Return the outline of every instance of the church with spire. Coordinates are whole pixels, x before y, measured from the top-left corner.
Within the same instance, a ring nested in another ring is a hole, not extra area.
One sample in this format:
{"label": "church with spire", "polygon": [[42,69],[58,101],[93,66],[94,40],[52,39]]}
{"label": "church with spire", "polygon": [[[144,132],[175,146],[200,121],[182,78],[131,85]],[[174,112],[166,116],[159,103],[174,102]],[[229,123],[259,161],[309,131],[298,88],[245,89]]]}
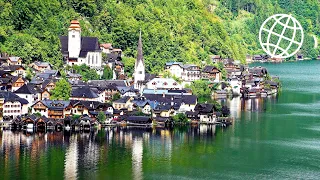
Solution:
{"label": "church with spire", "polygon": [[145,64],[143,54],[143,50],[142,45],[143,47],[142,41],[141,30],[140,32],[137,50],[137,58],[135,62],[134,71],[133,78],[134,76],[134,88],[139,90],[141,93],[145,87],[147,82],[152,79],[155,78],[155,75],[149,74],[145,72]]}

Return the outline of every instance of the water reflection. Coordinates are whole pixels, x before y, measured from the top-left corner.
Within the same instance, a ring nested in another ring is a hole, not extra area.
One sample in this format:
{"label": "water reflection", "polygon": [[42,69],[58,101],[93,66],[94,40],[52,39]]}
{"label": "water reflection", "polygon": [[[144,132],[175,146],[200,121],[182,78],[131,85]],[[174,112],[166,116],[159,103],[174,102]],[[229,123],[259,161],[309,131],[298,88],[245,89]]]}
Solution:
{"label": "water reflection", "polygon": [[[4,179],[37,179],[41,178],[72,179],[111,179],[115,178],[126,179],[139,179],[154,178],[145,172],[164,171],[169,174],[174,173],[176,163],[195,163],[183,158],[199,154],[213,153],[216,151],[214,143],[216,134],[225,132],[215,126],[202,125],[198,126],[167,128],[110,127],[99,131],[87,133],[57,132],[28,132],[0,131],[0,168],[0,174],[4,176]],[[243,111],[247,111],[245,118],[249,120],[257,116],[252,111],[265,111],[270,108],[269,106],[277,101],[276,97],[268,98],[245,99],[239,98],[220,100],[221,103],[229,106],[231,115],[237,119],[243,119],[244,114]],[[228,128],[233,132],[235,125]],[[234,146],[238,143],[233,142]]]}
{"label": "water reflection", "polygon": [[132,162],[133,172],[133,179],[138,180],[143,179],[142,163],[143,157],[143,142],[142,138],[139,137],[135,137],[133,141],[132,148]]}
{"label": "water reflection", "polygon": [[229,99],[220,99],[216,101],[220,102],[223,105],[228,105],[226,106],[230,107],[230,112],[231,116],[237,119],[240,118],[243,111],[254,111],[265,112],[267,109],[267,105],[271,103],[273,103],[277,101],[277,95],[273,95],[275,96],[270,96],[263,98],[244,98],[236,97]]}
{"label": "water reflection", "polygon": [[102,179],[115,177],[116,174],[119,178],[132,179],[144,179],[144,169],[149,167],[158,168],[156,162],[166,162],[165,171],[171,173],[172,165],[173,148],[184,148],[185,144],[196,143],[212,143],[216,134],[216,126],[201,125],[193,127],[178,127],[173,129],[161,128],[115,127],[89,133],[75,133],[53,132],[41,133],[35,132],[31,134],[27,132],[4,131],[0,131],[0,141],[1,145],[0,152],[0,174],[4,175],[4,179],[37,179],[41,178],[74,179]]}
{"label": "water reflection", "polygon": [[66,149],[65,158],[65,167],[64,169],[65,179],[70,179],[72,180],[77,178],[78,166],[78,151],[77,136],[75,135],[70,138],[69,145]]}

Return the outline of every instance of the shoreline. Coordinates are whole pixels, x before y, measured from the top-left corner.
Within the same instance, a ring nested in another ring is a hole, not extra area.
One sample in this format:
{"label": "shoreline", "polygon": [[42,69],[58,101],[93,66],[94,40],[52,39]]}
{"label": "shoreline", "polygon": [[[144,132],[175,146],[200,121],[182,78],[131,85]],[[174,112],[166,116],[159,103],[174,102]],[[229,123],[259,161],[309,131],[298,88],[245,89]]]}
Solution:
{"label": "shoreline", "polygon": [[156,124],[150,123],[152,124],[125,123],[127,124],[125,124],[120,122],[118,123],[108,123],[102,124],[98,126],[93,125],[89,126],[71,126],[73,127],[68,126],[50,127],[39,127],[35,126],[29,127],[23,126],[17,127],[13,127],[13,126],[12,122],[11,124],[7,123],[4,127],[3,123],[0,124],[0,129],[3,130],[25,131],[39,132],[37,131],[44,132],[50,131],[59,132],[64,131],[71,132],[88,131],[92,131],[102,129],[104,129],[108,127],[140,127],[151,128],[155,128],[162,127],[160,128],[173,127],[183,127],[204,125],[211,126],[211,125],[224,127],[228,127],[228,126],[233,124],[235,118],[231,117],[219,117],[217,121],[213,122],[194,122],[191,120],[190,122],[186,123],[163,124],[158,123]]}

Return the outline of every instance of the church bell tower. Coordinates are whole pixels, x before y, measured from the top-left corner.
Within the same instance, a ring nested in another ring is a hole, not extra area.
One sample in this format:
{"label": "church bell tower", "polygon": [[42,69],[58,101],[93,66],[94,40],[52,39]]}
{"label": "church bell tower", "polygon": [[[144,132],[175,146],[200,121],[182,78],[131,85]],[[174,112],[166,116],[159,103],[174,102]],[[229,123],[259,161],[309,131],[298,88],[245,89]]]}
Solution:
{"label": "church bell tower", "polygon": [[81,29],[79,21],[75,20],[73,20],[72,19],[71,24],[68,29],[68,46],[69,58],[78,58],[80,53],[81,47]]}
{"label": "church bell tower", "polygon": [[139,89],[141,88],[141,84],[145,79],[145,66],[143,56],[142,45],[142,41],[141,32],[140,30],[139,42],[138,40],[137,54],[137,58],[135,63],[134,76],[134,87],[135,89]]}

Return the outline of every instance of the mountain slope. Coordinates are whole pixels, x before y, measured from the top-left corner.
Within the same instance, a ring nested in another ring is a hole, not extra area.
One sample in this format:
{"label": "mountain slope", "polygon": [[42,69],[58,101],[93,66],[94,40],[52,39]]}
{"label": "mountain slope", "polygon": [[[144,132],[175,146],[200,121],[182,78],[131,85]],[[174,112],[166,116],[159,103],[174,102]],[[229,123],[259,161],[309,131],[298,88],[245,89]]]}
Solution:
{"label": "mountain slope", "polygon": [[208,0],[207,4],[215,4],[219,7],[213,12],[223,19],[224,26],[228,28],[227,31],[234,37],[238,38],[238,42],[242,43],[249,54],[255,54],[264,53],[261,49],[258,39],[258,35],[260,27],[264,20],[274,14],[290,14],[296,18],[300,22],[303,27],[305,34],[304,44],[299,52],[310,58],[316,58],[319,53],[319,49],[314,49],[314,45],[318,43],[314,41],[314,36],[320,37],[320,25],[319,21],[320,15],[320,4],[318,0],[310,0],[306,1],[296,0],[243,0],[228,0],[212,1]]}
{"label": "mountain slope", "polygon": [[77,0],[68,1],[64,0],[59,1],[55,0],[18,0],[13,2],[9,1],[0,0],[0,38],[1,50],[15,55],[20,56],[29,61],[40,60],[47,60],[61,67],[58,36],[67,34],[67,28],[71,19],[76,18],[80,20],[83,36],[98,36],[101,42],[112,42],[114,47],[118,47],[123,49],[126,56],[131,57],[135,57],[139,30],[142,30],[144,53],[148,70],[152,72],[157,72],[162,69],[165,62],[172,60],[199,64],[203,61],[208,61],[208,54],[219,54],[225,57],[229,56],[235,59],[240,59],[244,60],[245,54],[243,50],[236,41],[231,39],[221,22],[219,17],[209,12],[205,3],[199,0],[173,0],[169,1],[157,0],[112,0],[108,1],[98,0],[87,0],[83,1]]}
{"label": "mountain slope", "polygon": [[83,36],[95,36],[99,38],[100,43],[111,42],[114,46],[124,50],[126,64],[128,72],[132,71],[138,38],[140,28],[142,32],[144,54],[148,72],[158,73],[167,61],[179,61],[187,63],[195,63],[201,65],[201,61],[209,61],[209,54],[216,54],[244,61],[246,54],[263,53],[257,40],[260,24],[270,15],[281,12],[288,13],[295,13],[308,34],[302,52],[311,57],[315,57],[318,53],[315,49],[311,48],[314,44],[312,35],[319,36],[319,3],[315,0],[310,0],[306,2],[301,2],[297,0],[280,0],[276,1],[266,0],[225,0],[221,1],[211,0],[105,0],[0,0],[0,51],[21,57],[28,62],[37,60],[48,61],[58,67],[62,67],[61,55],[59,51],[60,47],[58,36],[67,34],[67,29],[71,20],[75,18],[79,20],[81,24]]}

